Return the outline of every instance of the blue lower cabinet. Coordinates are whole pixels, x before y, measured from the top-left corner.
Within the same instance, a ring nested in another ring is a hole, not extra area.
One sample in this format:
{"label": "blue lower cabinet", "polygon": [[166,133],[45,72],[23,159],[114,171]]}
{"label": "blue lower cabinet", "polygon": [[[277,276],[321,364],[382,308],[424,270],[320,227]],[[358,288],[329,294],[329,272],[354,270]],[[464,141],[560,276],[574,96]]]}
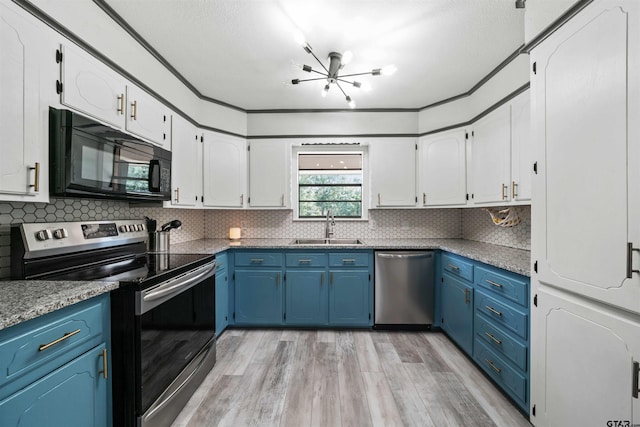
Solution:
{"label": "blue lower cabinet", "polygon": [[302,269],[298,270],[286,270],[285,297],[285,324],[295,326],[314,326],[327,325],[328,321],[327,300],[327,284],[324,270],[315,270]]}
{"label": "blue lower cabinet", "polygon": [[229,289],[228,276],[225,270],[221,273],[216,274],[215,279],[215,317],[216,327],[215,329],[216,337],[220,335],[227,327],[229,323],[228,319],[229,315]]}
{"label": "blue lower cabinet", "polygon": [[107,414],[108,384],[102,369],[106,346],[105,343],[87,352],[28,386],[8,397],[0,402],[0,412],[3,426],[48,426],[52,425],[70,427],[100,427],[109,425],[110,414]]}
{"label": "blue lower cabinet", "polygon": [[281,270],[257,269],[235,269],[235,325],[254,325],[259,326],[283,324],[283,275]]}
{"label": "blue lower cabinet", "polygon": [[335,326],[371,326],[373,321],[372,316],[372,300],[371,295],[372,291],[371,276],[369,270],[329,270],[329,324]]}
{"label": "blue lower cabinet", "polygon": [[466,352],[471,355],[473,348],[473,328],[474,306],[473,302],[474,292],[473,286],[465,283],[460,279],[451,276],[446,273],[442,276],[441,299],[442,329]]}

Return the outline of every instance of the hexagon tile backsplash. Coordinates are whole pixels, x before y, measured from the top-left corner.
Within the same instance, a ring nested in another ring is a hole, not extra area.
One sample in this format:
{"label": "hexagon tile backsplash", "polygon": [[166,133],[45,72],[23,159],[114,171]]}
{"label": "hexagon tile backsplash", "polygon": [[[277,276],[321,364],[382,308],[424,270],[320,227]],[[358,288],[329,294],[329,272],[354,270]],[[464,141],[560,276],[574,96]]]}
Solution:
{"label": "hexagon tile backsplash", "polygon": [[[168,209],[157,207],[131,206],[126,201],[52,198],[50,203],[0,202],[0,279],[7,279],[10,275],[10,225],[26,222],[53,222],[143,218],[145,215],[157,220],[159,225],[177,218],[183,223],[181,229],[171,231],[171,242],[176,243],[206,238],[227,238],[230,227],[243,227],[243,238],[291,238],[322,237],[324,232],[324,221],[293,221],[292,210],[222,210]],[[479,208],[465,209],[436,209],[370,210],[369,221],[337,221],[334,236],[342,238],[456,238],[462,238],[523,249],[530,249],[530,206],[517,207],[523,222],[514,228],[502,228],[494,225],[488,213]]]}

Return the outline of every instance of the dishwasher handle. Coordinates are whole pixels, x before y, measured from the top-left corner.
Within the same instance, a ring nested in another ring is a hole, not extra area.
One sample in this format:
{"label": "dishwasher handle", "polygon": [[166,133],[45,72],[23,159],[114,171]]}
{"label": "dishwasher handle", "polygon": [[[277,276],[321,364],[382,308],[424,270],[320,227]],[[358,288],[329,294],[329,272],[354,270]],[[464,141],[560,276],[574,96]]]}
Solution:
{"label": "dishwasher handle", "polygon": [[380,258],[395,259],[408,259],[425,258],[429,258],[433,257],[433,252],[417,253],[392,253],[394,252],[386,253],[381,253],[379,252],[375,255]]}

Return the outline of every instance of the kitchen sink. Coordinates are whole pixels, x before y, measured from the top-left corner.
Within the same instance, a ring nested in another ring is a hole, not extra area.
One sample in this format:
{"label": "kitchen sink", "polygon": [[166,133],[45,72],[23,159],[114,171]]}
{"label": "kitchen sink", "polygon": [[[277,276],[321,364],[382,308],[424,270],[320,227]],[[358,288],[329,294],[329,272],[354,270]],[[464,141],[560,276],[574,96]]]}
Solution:
{"label": "kitchen sink", "polygon": [[292,245],[361,245],[365,243],[362,240],[358,239],[334,238],[310,238],[308,239],[296,239],[291,242]]}

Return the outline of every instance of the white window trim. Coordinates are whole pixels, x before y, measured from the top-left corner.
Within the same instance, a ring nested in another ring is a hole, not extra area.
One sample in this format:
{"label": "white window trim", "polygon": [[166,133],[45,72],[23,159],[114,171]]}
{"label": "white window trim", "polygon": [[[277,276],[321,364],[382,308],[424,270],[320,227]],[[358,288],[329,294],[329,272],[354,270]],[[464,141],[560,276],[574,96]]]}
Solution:
{"label": "white window trim", "polygon": [[324,219],[316,218],[299,218],[299,202],[298,197],[299,193],[298,166],[298,154],[302,153],[306,154],[313,153],[331,154],[344,153],[362,154],[362,171],[363,175],[362,190],[362,214],[360,218],[336,218],[336,221],[352,222],[357,221],[368,221],[369,199],[369,187],[370,187],[368,167],[368,148],[366,144],[356,145],[345,145],[331,144],[323,145],[320,144],[316,145],[293,145],[292,150],[291,172],[292,180],[291,200],[293,211],[293,221],[312,222],[324,221]]}

